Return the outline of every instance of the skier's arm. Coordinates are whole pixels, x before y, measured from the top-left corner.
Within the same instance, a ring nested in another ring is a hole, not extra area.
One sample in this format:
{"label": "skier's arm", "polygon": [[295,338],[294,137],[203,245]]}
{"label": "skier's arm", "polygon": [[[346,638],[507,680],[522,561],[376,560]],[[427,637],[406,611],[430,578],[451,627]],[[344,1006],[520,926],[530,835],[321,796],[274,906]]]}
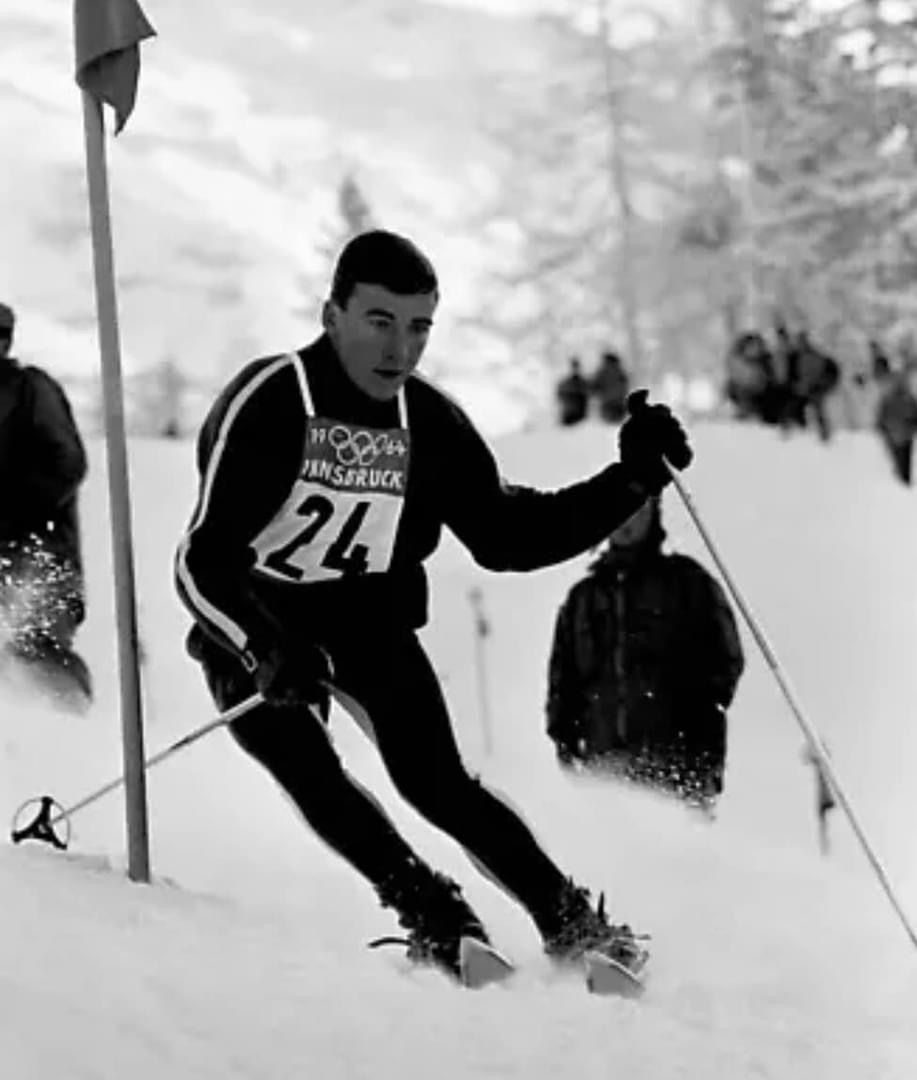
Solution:
{"label": "skier's arm", "polygon": [[197,622],[212,639],[237,653],[250,664],[273,646],[281,630],[250,592],[247,583],[254,556],[251,543],[274,514],[290,490],[301,460],[302,440],[302,406],[295,384],[287,378],[292,369],[279,360],[274,368],[264,368],[251,379],[230,389],[203,428],[200,440],[201,490],[191,523],[178,548],[175,565],[177,592]]}
{"label": "skier's arm", "polygon": [[649,492],[642,482],[622,465],[612,464],[588,479],[550,492],[507,483],[501,476],[492,453],[468,419],[456,408],[452,418],[449,450],[441,459],[445,476],[443,517],[446,523],[482,567],[498,571],[527,571],[566,561],[601,542],[643,504]]}
{"label": "skier's arm", "polygon": [[24,505],[31,505],[50,515],[75,493],[88,472],[85,450],[64,392],[53,379],[37,368],[28,368],[23,372],[28,398],[33,440],[29,455],[19,463],[16,480]]}

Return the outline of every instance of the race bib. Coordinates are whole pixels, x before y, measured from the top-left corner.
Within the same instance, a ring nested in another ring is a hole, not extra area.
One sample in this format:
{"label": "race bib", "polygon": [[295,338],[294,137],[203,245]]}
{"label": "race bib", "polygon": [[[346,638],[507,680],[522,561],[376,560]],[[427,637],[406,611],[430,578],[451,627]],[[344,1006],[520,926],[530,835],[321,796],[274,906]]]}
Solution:
{"label": "race bib", "polygon": [[304,584],[369,573],[382,573],[389,569],[404,499],[410,453],[410,434],[406,428],[375,429],[312,416],[307,420],[305,453],[302,468],[290,494],[280,511],[254,542],[257,572],[272,578]]}

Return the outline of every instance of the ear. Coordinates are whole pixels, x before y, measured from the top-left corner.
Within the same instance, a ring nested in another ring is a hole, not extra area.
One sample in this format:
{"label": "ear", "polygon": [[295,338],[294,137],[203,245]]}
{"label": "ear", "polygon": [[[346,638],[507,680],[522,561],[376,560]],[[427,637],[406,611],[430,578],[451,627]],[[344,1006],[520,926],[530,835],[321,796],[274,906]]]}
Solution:
{"label": "ear", "polygon": [[333,301],[329,299],[323,302],[321,313],[321,320],[323,328],[327,333],[331,334],[336,328],[336,306]]}

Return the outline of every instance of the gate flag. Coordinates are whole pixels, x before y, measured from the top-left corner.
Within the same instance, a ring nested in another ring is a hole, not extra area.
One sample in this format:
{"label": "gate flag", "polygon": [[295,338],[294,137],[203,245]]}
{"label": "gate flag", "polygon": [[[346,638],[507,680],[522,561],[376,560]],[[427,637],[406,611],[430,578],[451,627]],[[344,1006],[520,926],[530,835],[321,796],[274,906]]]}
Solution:
{"label": "gate flag", "polygon": [[136,0],[75,0],[74,9],[76,80],[79,86],[112,107],[116,114],[115,134],[121,132],[134,107],[140,67],[139,42],[156,34]]}

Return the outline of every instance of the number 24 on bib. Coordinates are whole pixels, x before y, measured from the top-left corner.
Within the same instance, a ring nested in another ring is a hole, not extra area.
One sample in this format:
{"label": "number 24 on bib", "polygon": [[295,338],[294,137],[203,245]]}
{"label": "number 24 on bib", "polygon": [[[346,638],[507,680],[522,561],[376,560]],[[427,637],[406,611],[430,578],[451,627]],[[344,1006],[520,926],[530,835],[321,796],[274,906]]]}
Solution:
{"label": "number 24 on bib", "polygon": [[405,429],[380,430],[312,420],[303,467],[282,509],[255,540],[256,571],[272,578],[304,584],[361,574],[385,572],[389,568],[403,504],[409,453],[409,435]]}

